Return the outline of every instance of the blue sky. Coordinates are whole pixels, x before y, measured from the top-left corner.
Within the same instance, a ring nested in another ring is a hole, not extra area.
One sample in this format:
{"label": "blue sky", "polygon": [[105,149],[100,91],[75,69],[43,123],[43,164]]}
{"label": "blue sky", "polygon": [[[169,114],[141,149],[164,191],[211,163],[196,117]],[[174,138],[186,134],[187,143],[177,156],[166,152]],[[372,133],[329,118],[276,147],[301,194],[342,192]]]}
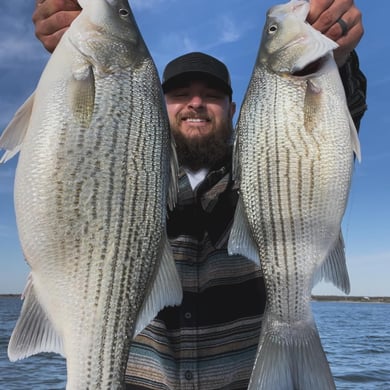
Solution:
{"label": "blue sky", "polygon": [[[362,151],[362,162],[356,166],[349,202],[343,223],[347,252],[347,261],[352,287],[351,295],[390,295],[390,208],[388,204],[390,197],[390,130],[390,76],[387,70],[390,59],[390,42],[387,29],[390,0],[356,0],[355,2],[363,12],[366,32],[358,48],[361,66],[368,79],[368,110],[362,121],[360,135]],[[240,105],[247,86],[257,52],[266,10],[277,1],[267,0],[227,0],[221,1],[199,0],[195,1],[165,0],[139,0],[131,2],[135,16],[160,73],[168,60],[189,51],[203,51],[222,59],[227,65],[231,72],[235,101]],[[31,20],[34,1],[18,0],[1,0],[0,8],[0,132],[6,126],[13,114],[33,90],[48,59],[48,54],[35,37]],[[0,166],[0,293],[18,293],[23,290],[28,272],[19,244],[13,207],[13,181],[17,159]],[[321,284],[314,289],[314,293],[325,294],[340,293],[329,284]]]}

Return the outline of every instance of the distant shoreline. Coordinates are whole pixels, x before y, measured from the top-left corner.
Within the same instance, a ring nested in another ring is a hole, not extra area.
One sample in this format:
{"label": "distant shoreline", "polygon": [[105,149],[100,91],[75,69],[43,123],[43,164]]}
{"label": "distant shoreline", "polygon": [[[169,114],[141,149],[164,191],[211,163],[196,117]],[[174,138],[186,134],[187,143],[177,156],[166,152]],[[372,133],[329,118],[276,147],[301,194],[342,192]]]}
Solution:
{"label": "distant shoreline", "polygon": [[10,298],[21,297],[22,294],[0,294],[0,298]]}
{"label": "distant shoreline", "polygon": [[[390,303],[390,297],[383,297],[377,296],[379,297],[361,296],[349,296],[327,295],[313,295],[312,298],[313,301],[330,302],[344,302],[377,303]],[[21,297],[21,294],[0,294],[0,298],[12,298]]]}
{"label": "distant shoreline", "polygon": [[317,295],[313,295],[312,298],[313,301],[317,301],[338,302],[350,302],[373,303],[390,303],[390,297],[385,297],[379,296],[375,297],[367,296],[349,296],[327,295],[322,296]]}

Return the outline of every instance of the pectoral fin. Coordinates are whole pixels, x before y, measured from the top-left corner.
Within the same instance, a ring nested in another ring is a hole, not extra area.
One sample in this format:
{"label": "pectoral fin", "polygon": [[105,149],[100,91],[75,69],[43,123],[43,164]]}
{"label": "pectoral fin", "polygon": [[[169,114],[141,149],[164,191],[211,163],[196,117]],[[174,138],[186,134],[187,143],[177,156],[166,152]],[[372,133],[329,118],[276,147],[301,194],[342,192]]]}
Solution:
{"label": "pectoral fin", "polygon": [[0,163],[6,162],[19,152],[28,128],[29,126],[31,116],[34,103],[34,99],[35,93],[33,93],[24,103],[17,111],[11,121],[6,128],[2,134],[0,138],[0,148],[5,149],[6,151],[0,160]]}
{"label": "pectoral fin", "polygon": [[82,127],[89,127],[94,109],[95,99],[95,78],[90,64],[82,64],[74,70],[74,77],[68,84],[68,88],[67,92],[68,96],[68,102],[75,119]]}

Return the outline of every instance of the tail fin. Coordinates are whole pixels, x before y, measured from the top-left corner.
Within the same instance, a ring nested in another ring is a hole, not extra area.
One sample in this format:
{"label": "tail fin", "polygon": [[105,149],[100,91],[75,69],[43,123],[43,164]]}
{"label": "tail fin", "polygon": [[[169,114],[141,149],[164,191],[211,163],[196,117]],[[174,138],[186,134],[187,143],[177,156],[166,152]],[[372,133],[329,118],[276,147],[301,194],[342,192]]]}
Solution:
{"label": "tail fin", "polygon": [[314,322],[309,324],[283,325],[278,328],[267,326],[267,322],[263,324],[262,335],[254,368],[252,374],[248,390],[268,390],[272,389],[283,390],[336,390],[335,384]]}

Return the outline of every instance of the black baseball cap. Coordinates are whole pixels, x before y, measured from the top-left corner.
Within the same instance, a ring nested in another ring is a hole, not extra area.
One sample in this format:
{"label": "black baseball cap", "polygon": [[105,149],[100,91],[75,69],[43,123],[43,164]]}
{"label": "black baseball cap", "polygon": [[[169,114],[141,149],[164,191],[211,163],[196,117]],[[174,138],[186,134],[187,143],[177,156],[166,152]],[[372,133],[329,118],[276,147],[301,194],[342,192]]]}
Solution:
{"label": "black baseball cap", "polygon": [[215,88],[224,92],[232,98],[232,92],[230,76],[226,65],[217,59],[209,55],[199,52],[192,52],[181,56],[173,60],[167,64],[163,73],[162,82],[162,86],[164,93],[168,92],[177,87],[190,80],[205,80]]}

